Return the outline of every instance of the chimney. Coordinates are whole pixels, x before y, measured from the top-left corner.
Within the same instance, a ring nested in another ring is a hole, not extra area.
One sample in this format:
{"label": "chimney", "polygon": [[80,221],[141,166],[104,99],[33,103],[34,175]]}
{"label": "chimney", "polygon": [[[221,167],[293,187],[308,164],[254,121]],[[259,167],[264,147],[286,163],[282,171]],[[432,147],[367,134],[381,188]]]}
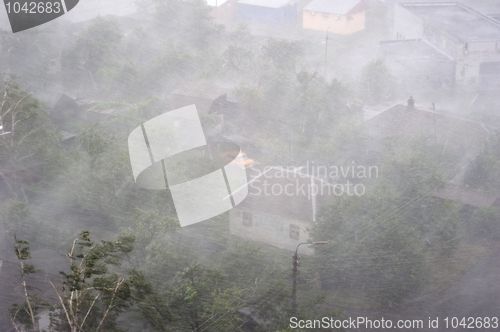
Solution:
{"label": "chimney", "polygon": [[415,108],[415,101],[411,95],[410,97],[407,102],[408,102],[407,107],[408,110],[411,110]]}

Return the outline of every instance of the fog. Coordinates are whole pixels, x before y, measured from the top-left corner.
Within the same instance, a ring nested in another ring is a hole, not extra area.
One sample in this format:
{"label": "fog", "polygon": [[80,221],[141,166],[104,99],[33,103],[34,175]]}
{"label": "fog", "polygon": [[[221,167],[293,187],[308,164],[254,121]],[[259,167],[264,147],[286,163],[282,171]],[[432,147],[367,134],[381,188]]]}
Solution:
{"label": "fog", "polygon": [[[500,67],[500,3],[495,0],[430,1],[370,0],[76,0],[32,2],[37,18],[30,17],[30,1],[5,1],[0,11],[0,287],[0,331],[269,331],[433,331],[498,330],[500,306]],[[64,10],[50,16],[60,2]]]}

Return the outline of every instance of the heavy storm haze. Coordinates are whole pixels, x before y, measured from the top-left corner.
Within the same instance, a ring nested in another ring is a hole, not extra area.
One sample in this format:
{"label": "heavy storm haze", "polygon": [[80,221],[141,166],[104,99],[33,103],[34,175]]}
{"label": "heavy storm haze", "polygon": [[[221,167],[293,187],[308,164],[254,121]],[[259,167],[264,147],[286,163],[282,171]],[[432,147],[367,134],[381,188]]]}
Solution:
{"label": "heavy storm haze", "polygon": [[[432,331],[498,330],[500,311],[500,58],[500,3],[494,0],[428,1],[394,0],[81,0],[59,17],[13,34],[11,22],[32,23],[15,15],[29,15],[30,1],[5,0],[0,10],[0,286],[0,331],[267,331],[379,331],[383,330]],[[35,11],[54,11],[59,0],[33,1]]]}

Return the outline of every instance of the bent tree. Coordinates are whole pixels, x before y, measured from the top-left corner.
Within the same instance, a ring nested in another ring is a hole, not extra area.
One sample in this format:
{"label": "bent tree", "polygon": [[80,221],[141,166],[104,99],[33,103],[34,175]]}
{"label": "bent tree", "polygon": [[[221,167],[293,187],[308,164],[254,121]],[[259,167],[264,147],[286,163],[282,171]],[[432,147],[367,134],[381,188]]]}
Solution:
{"label": "bent tree", "polygon": [[[133,270],[121,273],[119,267],[126,255],[132,251],[134,238],[130,236],[121,236],[115,241],[91,241],[89,231],[82,231],[74,241],[71,248],[66,256],[69,262],[69,270],[58,272],[61,276],[61,282],[49,281],[58,301],[50,306],[50,331],[72,332],[97,331],[123,331],[117,323],[117,319],[120,314],[133,309],[141,311],[152,306],[147,297],[153,293],[153,289],[140,272]],[[38,325],[38,315],[42,309],[48,307],[48,302],[42,301],[36,294],[30,293],[31,287],[27,286],[25,275],[36,272],[34,265],[23,263],[31,257],[28,242],[15,239],[15,250],[21,265],[21,274],[25,300],[22,305],[14,304],[10,310],[13,324],[18,331],[22,329],[26,331],[40,331]]]}

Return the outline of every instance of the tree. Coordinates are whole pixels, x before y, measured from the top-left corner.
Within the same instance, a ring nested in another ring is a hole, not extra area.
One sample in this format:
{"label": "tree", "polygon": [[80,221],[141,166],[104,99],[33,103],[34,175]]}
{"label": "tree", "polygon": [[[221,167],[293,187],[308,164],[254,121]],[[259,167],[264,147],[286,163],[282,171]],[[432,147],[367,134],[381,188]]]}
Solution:
{"label": "tree", "polygon": [[384,100],[392,99],[394,97],[396,86],[395,78],[390,73],[383,60],[381,59],[370,61],[363,69],[361,85],[362,87],[362,93],[366,99],[374,103],[378,103]]}
{"label": "tree", "polygon": [[462,225],[458,207],[448,202],[441,201],[433,197],[433,192],[444,185],[445,181],[439,167],[439,160],[432,158],[432,151],[426,144],[425,138],[407,139],[399,137],[389,141],[380,163],[380,174],[384,174],[364,196],[341,197],[334,203],[321,209],[311,234],[314,241],[329,240],[330,244],[327,248],[318,247],[317,265],[322,276],[323,286],[327,288],[349,287],[353,289],[362,290],[376,302],[384,304],[400,301],[418,289],[430,275],[426,261],[430,245],[440,249],[442,254],[448,254],[452,252],[460,236]]}
{"label": "tree", "polygon": [[489,139],[481,152],[466,170],[465,179],[465,183],[471,187],[477,189],[487,190],[493,193],[500,193],[500,131],[496,131]]}
{"label": "tree", "polygon": [[494,240],[500,239],[500,208],[496,207],[488,207],[486,208],[480,208],[474,211],[471,220],[474,227],[474,232],[483,238]]}
{"label": "tree", "polygon": [[[218,326],[230,326],[231,331],[240,331],[240,319],[237,310],[244,306],[244,301],[242,297],[242,290],[237,288],[224,289],[224,279],[226,278],[219,270],[206,268],[200,265],[195,263],[177,275],[172,291],[169,295],[171,309],[174,316],[174,322],[177,331],[190,331],[200,329],[208,331],[219,331]],[[216,323],[210,321],[216,317]]]}
{"label": "tree", "polygon": [[[88,231],[83,231],[73,242],[71,249],[67,254],[70,272],[61,271],[62,281],[58,285],[48,280],[59,301],[51,307],[51,327],[53,331],[67,332],[94,331],[122,331],[117,322],[118,315],[129,310],[134,306],[142,312],[151,305],[148,296],[153,294],[153,288],[145,279],[143,275],[135,270],[131,270],[124,274],[116,270],[110,271],[112,267],[116,268],[120,266],[124,257],[133,250],[134,238],[123,236],[115,241],[107,241],[91,242]],[[21,266],[21,279],[25,296],[25,302],[21,305],[14,304],[10,309],[13,324],[18,328],[16,322],[20,323],[31,331],[38,331],[37,315],[40,310],[48,306],[47,302],[41,301],[39,297],[29,292],[25,276],[29,274],[35,273],[35,265],[23,263],[31,257],[29,246],[29,242],[15,239],[15,251]],[[164,309],[165,314],[169,311]]]}
{"label": "tree", "polygon": [[152,0],[155,6],[156,30],[167,36],[172,37],[179,41],[193,49],[205,51],[214,43],[224,27],[215,25],[209,13],[210,9],[206,2],[202,0],[190,0],[186,1],[180,0]]}
{"label": "tree", "polygon": [[92,20],[92,24],[79,33],[73,46],[70,50],[71,54],[67,54],[65,58],[65,63],[66,67],[75,67],[82,66],[94,74],[104,65],[117,55],[115,55],[123,35],[117,22],[113,20],[99,17]]}
{"label": "tree", "polygon": [[11,321],[15,329],[19,332],[20,330],[16,322],[19,322],[25,331],[38,331],[38,326],[39,314],[41,310],[48,306],[48,303],[40,299],[39,295],[29,290],[30,288],[27,283],[26,276],[36,273],[34,265],[25,263],[25,261],[31,258],[31,252],[29,246],[29,242],[24,240],[18,240],[14,234],[14,250],[20,265],[20,269],[21,283],[23,291],[23,295],[25,300],[21,305],[15,304],[9,309],[11,316]]}
{"label": "tree", "polygon": [[[16,76],[6,76],[0,90],[0,165],[0,176],[7,185],[12,195],[19,190],[20,180],[16,174],[19,170],[53,161],[59,150],[60,142],[57,136],[56,130],[51,128],[51,125],[40,101],[32,97],[32,93],[22,90],[16,82]],[[4,172],[9,172],[13,176],[8,177]]]}
{"label": "tree", "polygon": [[245,23],[240,23],[237,30],[229,36],[229,45],[223,55],[226,62],[232,67],[237,70],[246,63],[250,63],[253,56],[252,47],[253,38],[248,27]]}
{"label": "tree", "polygon": [[271,38],[263,48],[263,57],[268,59],[272,61],[273,65],[278,69],[283,70],[288,70],[295,71],[295,66],[298,59],[303,53],[302,47],[296,42],[291,42],[283,40],[279,40]]}

